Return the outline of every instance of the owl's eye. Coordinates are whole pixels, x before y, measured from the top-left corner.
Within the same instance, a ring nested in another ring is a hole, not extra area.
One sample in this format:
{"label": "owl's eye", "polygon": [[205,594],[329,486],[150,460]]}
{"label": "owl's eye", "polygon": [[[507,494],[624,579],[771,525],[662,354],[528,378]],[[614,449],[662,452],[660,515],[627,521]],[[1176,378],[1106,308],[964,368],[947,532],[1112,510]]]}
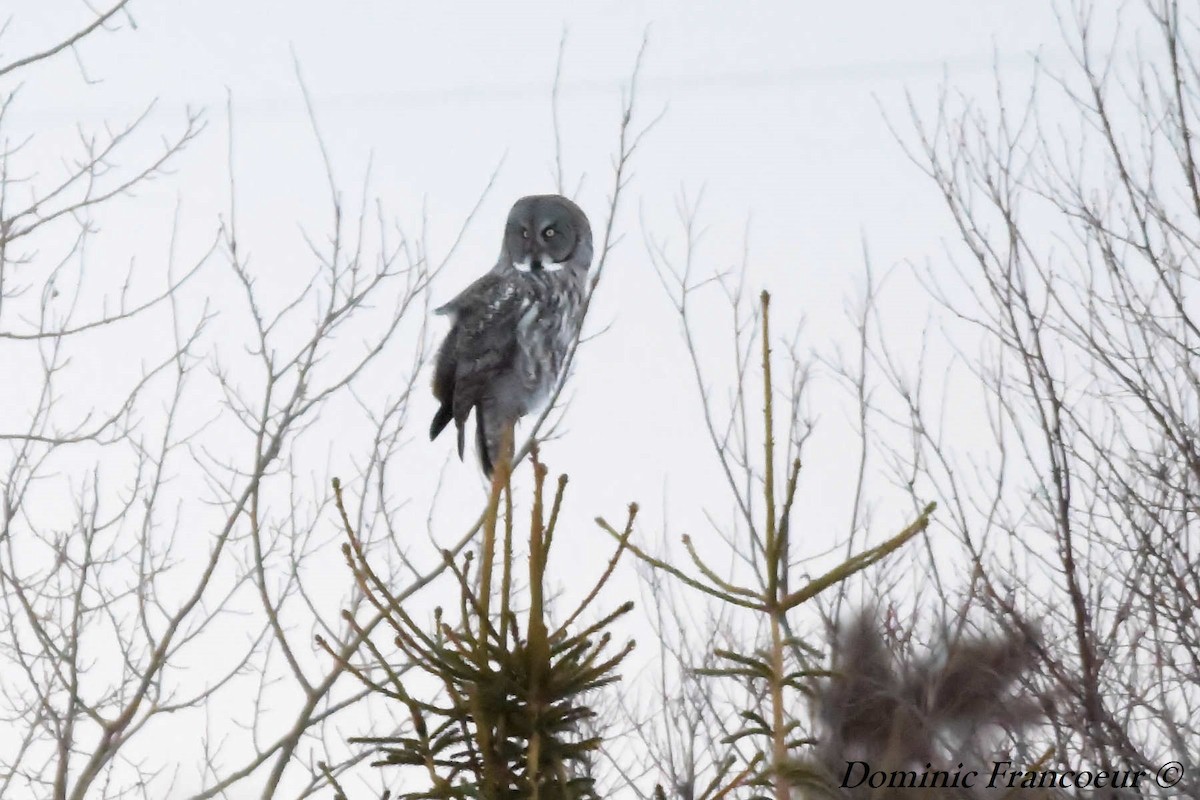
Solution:
{"label": "owl's eye", "polygon": [[530,231],[527,229],[523,229],[522,232],[522,236],[525,240],[530,238]]}
{"label": "owl's eye", "polygon": [[543,232],[544,238],[551,238],[556,235],[555,229],[551,227],[547,227]]}

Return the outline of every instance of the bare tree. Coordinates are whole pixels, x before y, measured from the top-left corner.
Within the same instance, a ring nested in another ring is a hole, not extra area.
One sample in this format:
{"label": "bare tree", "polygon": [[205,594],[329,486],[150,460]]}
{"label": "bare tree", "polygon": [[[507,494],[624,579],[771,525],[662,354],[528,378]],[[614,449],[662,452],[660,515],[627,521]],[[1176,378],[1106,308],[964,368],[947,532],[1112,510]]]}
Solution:
{"label": "bare tree", "polygon": [[[947,340],[960,343],[942,369],[932,356],[925,368],[947,376],[944,393],[915,381],[881,335],[870,346],[882,385],[893,388],[893,417],[906,432],[880,448],[898,481],[942,500],[945,513],[937,519],[960,541],[971,566],[970,590],[1006,628],[1030,632],[1027,620],[1040,620],[1039,677],[1026,687],[1052,712],[1047,740],[1059,769],[1143,769],[1167,782],[1144,781],[1139,788],[1147,796],[1196,796],[1200,750],[1197,615],[1197,489],[1200,392],[1195,291],[1200,214],[1195,128],[1200,101],[1195,8],[1168,0],[1153,0],[1116,9],[1088,2],[1064,3],[1060,18],[1071,61],[1061,72],[1041,65],[1032,88],[998,84],[994,105],[946,93],[933,117],[911,104],[917,136],[907,137],[909,154],[934,182],[961,236],[951,271],[928,269],[924,281],[945,312]],[[965,407],[980,408],[991,444],[975,450],[963,441],[964,425],[946,412]]]}
{"label": "bare tree", "polygon": [[[323,479],[308,482],[316,422],[333,406],[357,406],[367,436],[355,439],[358,527],[366,544],[388,543],[403,556],[389,524],[395,505],[383,477],[399,447],[411,390],[427,355],[426,290],[439,268],[422,240],[407,237],[372,200],[366,179],[358,207],[347,207],[327,157],[331,217],[326,235],[311,239],[311,265],[286,298],[264,290],[239,239],[232,173],[229,212],[206,246],[184,256],[176,234],[149,267],[113,269],[103,218],[146,182],[165,176],[204,128],[204,117],[191,111],[156,153],[144,140],[156,124],[148,111],[122,126],[84,130],[58,173],[37,169],[36,139],[10,134],[7,113],[20,97],[12,88],[0,108],[0,337],[7,382],[3,431],[3,527],[0,538],[4,740],[0,760],[0,795],[63,798],[137,796],[227,796],[230,791],[307,796],[326,780],[302,754],[332,749],[331,764],[354,762],[330,722],[361,697],[312,646],[313,629],[350,649],[357,635],[337,614],[342,600],[356,608],[362,596],[328,600],[311,566],[334,536],[326,523],[331,496]],[[0,78],[12,82],[132,17],[122,1],[48,48],[0,67]],[[446,567],[435,558],[420,560],[396,563],[397,592],[415,593]],[[366,400],[355,393],[386,354],[391,366],[391,396]],[[219,308],[192,280],[203,272],[210,293],[239,299]],[[352,330],[359,344],[347,347],[338,337]],[[396,381],[395,363],[408,364]]]}
{"label": "bare tree", "polygon": [[[191,112],[157,152],[147,144],[159,123],[150,110],[121,126],[85,130],[58,174],[34,153],[39,137],[24,138],[7,120],[20,91],[9,90],[0,105],[0,352],[5,368],[0,437],[4,450],[0,546],[0,797],[305,797],[328,791],[367,755],[347,735],[389,737],[411,730],[411,717],[363,700],[370,690],[350,678],[380,669],[366,643],[391,609],[372,606],[368,586],[344,582],[325,568],[346,527],[353,530],[356,552],[387,578],[388,599],[405,603],[452,569],[455,557],[479,534],[483,521],[427,544],[402,529],[393,471],[405,444],[412,392],[429,354],[430,285],[459,244],[491,182],[442,254],[389,216],[371,190],[369,168],[354,199],[347,199],[297,64],[297,79],[311,122],[314,161],[328,182],[328,221],[318,233],[303,232],[308,258],[281,270],[269,254],[250,252],[237,206],[235,101],[226,107],[229,204],[202,247],[191,245],[186,207],[178,207],[168,249],[115,269],[112,243],[122,233],[103,224],[140,188],[186,162],[185,151],[205,129],[205,116]],[[587,296],[589,305],[619,235],[616,218],[644,128],[634,124],[637,67],[620,111],[608,212]],[[42,50],[0,67],[1,81],[36,80],[38,66],[134,20],[127,0],[121,1]],[[552,406],[533,425],[519,458],[558,424]],[[334,469],[345,487],[334,502]]]}

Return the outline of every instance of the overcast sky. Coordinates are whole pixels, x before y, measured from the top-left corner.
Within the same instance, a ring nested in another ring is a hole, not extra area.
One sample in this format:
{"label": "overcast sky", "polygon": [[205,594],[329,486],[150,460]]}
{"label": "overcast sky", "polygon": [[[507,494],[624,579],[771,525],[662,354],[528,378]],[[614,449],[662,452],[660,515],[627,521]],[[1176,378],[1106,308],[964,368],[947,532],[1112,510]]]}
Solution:
{"label": "overcast sky", "polygon": [[[499,164],[498,176],[465,240],[431,290],[437,305],[494,263],[504,216],[516,197],[554,191],[550,93],[560,39],[567,34],[561,93],[561,128],[566,182],[598,228],[605,218],[621,98],[644,35],[647,41],[634,126],[663,114],[640,152],[616,223],[624,238],[607,267],[588,330],[608,329],[581,350],[563,436],[545,448],[544,459],[573,477],[568,522],[574,546],[599,558],[608,546],[590,519],[620,516],[628,500],[641,502],[644,538],[683,533],[706,536],[706,515],[726,520],[731,504],[701,425],[700,405],[676,318],[642,246],[645,234],[680,244],[675,201],[704,193],[699,218],[708,228],[696,270],[703,275],[737,263],[749,230],[748,291],[772,290],[776,330],[787,333],[805,318],[804,346],[827,358],[854,332],[845,308],[862,292],[864,242],[878,274],[897,268],[882,301],[900,347],[911,347],[928,323],[928,303],[904,265],[939,266],[956,235],[936,191],[895,140],[913,133],[907,94],[920,114],[930,115],[941,87],[988,99],[996,74],[1019,85],[1030,77],[1035,52],[1051,63],[1064,57],[1057,22],[1045,0],[874,0],[859,2],[468,2],[137,0],[115,34],[90,38],[76,53],[28,72],[8,130],[37,135],[25,166],[48,176],[63,168],[62,151],[79,124],[122,124],[154,102],[146,147],[178,128],[186,108],[204,109],[209,128],[177,164],[173,176],[144,189],[107,215],[92,269],[123,271],[131,258],[153,270],[165,254],[177,203],[181,221],[179,254],[202,252],[229,209],[227,96],[232,99],[238,235],[262,287],[284,289],[312,264],[301,230],[321,236],[330,214],[327,182],[299,88],[296,62],[309,89],[336,180],[348,198],[359,198],[370,162],[369,194],[410,232],[425,214],[434,254],[443,252]],[[819,553],[844,537],[857,452],[846,444],[852,418],[836,380],[822,379],[809,410],[820,420],[803,482],[804,549]],[[452,460],[449,436],[430,444],[423,431],[435,409],[424,372],[412,408],[411,439],[392,471],[396,498],[411,498],[405,519],[423,536],[432,487],[445,468],[440,511],[450,540],[475,516],[483,491],[474,463]],[[5,0],[0,64],[43,48],[92,18],[77,0]],[[723,397],[731,381],[727,318],[714,295],[700,338],[713,395]],[[315,438],[337,472],[353,462],[362,421],[346,411]],[[85,354],[87,380],[101,386],[132,351],[111,342]],[[201,272],[190,296],[210,295],[219,315],[238,302],[220,266]],[[877,536],[906,523],[903,496],[879,480]],[[375,404],[403,388],[377,369],[361,394]],[[227,358],[241,346],[217,338],[206,346]],[[416,342],[397,343],[397,377]],[[325,468],[321,456],[303,467],[316,476]]]}
{"label": "overcast sky", "polygon": [[[696,441],[697,399],[686,381],[678,327],[643,249],[643,232],[676,239],[675,199],[704,191],[700,218],[708,227],[699,271],[723,269],[740,259],[743,234],[749,225],[751,289],[770,288],[780,300],[776,324],[789,328],[805,316],[810,345],[824,349],[846,333],[844,303],[862,291],[864,239],[877,269],[938,258],[953,232],[932,185],[904,155],[887,123],[910,135],[906,91],[928,112],[941,86],[986,96],[996,70],[1009,79],[1027,76],[1035,51],[1052,60],[1061,51],[1055,17],[1041,1],[749,3],[733,14],[727,3],[341,3],[227,2],[135,3],[119,34],[95,39],[36,73],[14,111],[15,128],[41,133],[48,165],[58,166],[60,137],[73,136],[75,123],[122,122],[156,100],[152,119],[165,134],[175,129],[185,107],[205,109],[210,127],[178,166],[175,180],[142,192],[133,208],[141,223],[136,242],[123,234],[110,252],[146,258],[170,231],[148,219],[169,219],[177,198],[183,203],[184,229],[203,242],[227,206],[225,95],[232,93],[240,234],[260,271],[286,271],[307,254],[297,226],[318,229],[328,218],[328,192],[297,84],[293,52],[311,92],[337,179],[349,197],[358,197],[369,158],[372,193],[397,220],[415,228],[425,206],[433,245],[444,247],[498,164],[501,173],[465,243],[434,290],[434,300],[444,300],[494,261],[503,216],[517,196],[553,190],[553,149],[549,96],[560,37],[567,32],[561,111],[565,174],[597,226],[604,216],[620,99],[643,35],[648,43],[637,108],[643,122],[666,110],[638,157],[617,226],[626,233],[598,299],[592,324],[613,323],[610,331],[587,347],[572,387],[571,435],[555,445],[550,457],[597,497],[577,498],[590,514],[637,494],[644,504],[668,478],[682,487],[703,473],[705,442]],[[17,1],[2,49],[9,57],[36,50],[89,17],[81,3]],[[924,328],[923,307],[898,280],[892,310],[915,313],[908,328]],[[447,444],[413,447],[414,470],[441,463]],[[633,451],[656,452],[622,468],[617,482],[612,466]]]}

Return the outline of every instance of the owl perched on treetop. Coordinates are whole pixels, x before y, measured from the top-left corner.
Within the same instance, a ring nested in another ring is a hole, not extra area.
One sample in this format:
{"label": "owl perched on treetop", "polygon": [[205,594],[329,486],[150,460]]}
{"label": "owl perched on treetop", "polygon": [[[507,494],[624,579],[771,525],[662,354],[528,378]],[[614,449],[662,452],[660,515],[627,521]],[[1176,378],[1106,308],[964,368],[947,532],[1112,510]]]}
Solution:
{"label": "owl perched on treetop", "polygon": [[523,197],[515,203],[507,219],[500,255],[495,266],[435,313],[450,315],[453,324],[438,352],[432,390],[441,405],[431,422],[430,437],[434,440],[452,419],[456,423],[458,455],[463,457],[465,424],[472,410],[475,414],[477,447],[483,472],[490,477],[508,428],[547,399],[557,380],[578,327],[593,248],[591,228],[585,213],[572,201],[556,194]]}

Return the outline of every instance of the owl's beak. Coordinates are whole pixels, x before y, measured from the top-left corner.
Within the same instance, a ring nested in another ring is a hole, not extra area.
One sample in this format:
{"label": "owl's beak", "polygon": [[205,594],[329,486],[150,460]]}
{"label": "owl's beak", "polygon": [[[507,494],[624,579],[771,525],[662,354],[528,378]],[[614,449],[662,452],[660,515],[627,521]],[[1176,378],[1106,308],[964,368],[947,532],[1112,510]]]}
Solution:
{"label": "owl's beak", "polygon": [[520,272],[541,271],[543,268],[542,260],[531,252],[527,252],[522,260],[513,262],[514,268]]}
{"label": "owl's beak", "polygon": [[526,256],[529,264],[532,271],[540,271],[543,267],[541,254],[538,252],[539,248],[535,244],[531,242]]}

